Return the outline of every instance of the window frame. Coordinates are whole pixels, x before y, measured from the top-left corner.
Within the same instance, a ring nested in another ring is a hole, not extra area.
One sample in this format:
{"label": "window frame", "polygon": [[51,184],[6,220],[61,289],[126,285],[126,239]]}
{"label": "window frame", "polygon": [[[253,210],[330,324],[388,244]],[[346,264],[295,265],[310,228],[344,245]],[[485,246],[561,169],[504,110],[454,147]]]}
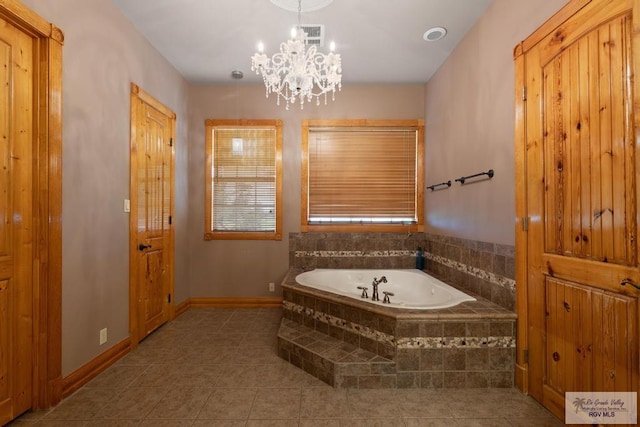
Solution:
{"label": "window frame", "polygon": [[[424,120],[420,119],[414,120],[396,120],[338,119],[336,120],[303,120],[301,128],[302,149],[301,182],[302,186],[301,193],[301,232],[424,232]],[[416,214],[417,222],[413,224],[405,224],[401,223],[395,224],[390,223],[378,224],[374,223],[318,224],[308,224],[309,194],[309,130],[314,128],[329,128],[336,130],[354,128],[369,128],[373,131],[377,128],[416,130],[417,134],[416,197]]]}
{"label": "window frame", "polygon": [[[282,240],[282,132],[282,120],[215,119],[206,119],[205,124],[205,227],[204,240]],[[274,231],[263,232],[259,231],[219,231],[213,230],[212,217],[213,208],[212,203],[212,197],[213,181],[212,177],[213,155],[213,129],[236,128],[238,127],[269,127],[274,129],[276,134],[275,143],[276,197],[275,204],[276,214]]]}

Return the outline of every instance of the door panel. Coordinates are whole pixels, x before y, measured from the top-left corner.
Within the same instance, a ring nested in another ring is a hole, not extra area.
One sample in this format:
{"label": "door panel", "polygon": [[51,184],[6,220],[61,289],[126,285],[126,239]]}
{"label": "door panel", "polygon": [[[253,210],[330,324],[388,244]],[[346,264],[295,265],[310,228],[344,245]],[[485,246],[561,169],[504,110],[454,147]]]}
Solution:
{"label": "door panel", "polygon": [[632,364],[634,359],[628,341],[636,334],[637,312],[637,302],[635,298],[613,294],[578,284],[547,277],[546,281],[547,311],[547,330],[552,332],[546,342],[547,385],[559,394],[569,391],[625,391],[632,390],[633,374]]}
{"label": "door panel", "polygon": [[572,391],[638,391],[638,358],[639,292],[631,286],[621,286],[628,280],[640,284],[637,242],[637,139],[633,125],[635,118],[634,105],[639,105],[632,78],[637,60],[633,57],[634,0],[610,0],[605,2],[591,2],[567,19],[525,54],[524,68],[527,93],[525,126],[526,152],[526,211],[531,223],[527,236],[527,288],[529,364],[529,392],[560,417],[564,417],[564,393]]}
{"label": "door panel", "polygon": [[0,226],[0,425],[32,407],[33,348],[33,283],[32,279],[33,239],[33,175],[33,91],[34,67],[33,39],[0,18]]}
{"label": "door panel", "polygon": [[636,236],[635,197],[626,197],[632,190],[634,163],[634,150],[630,122],[624,118],[631,116],[629,81],[630,77],[627,73],[628,56],[623,53],[630,44],[631,18],[627,14],[595,29],[560,53],[549,63],[542,67],[544,79],[545,159],[545,252],[635,266],[635,246],[629,236]]}
{"label": "door panel", "polygon": [[132,320],[136,323],[133,329],[139,341],[169,319],[171,311],[170,296],[172,292],[172,233],[170,219],[172,203],[172,169],[173,150],[172,145],[173,117],[169,115],[137,96],[132,96],[133,135],[132,144],[132,222],[136,225],[132,230],[132,268],[135,272],[132,276],[132,297],[136,299],[132,309]]}
{"label": "door panel", "polygon": [[143,258],[144,270],[141,278],[143,289],[142,293],[145,297],[144,314],[144,331],[150,332],[167,321],[166,299],[164,282],[165,270],[163,263],[163,250],[154,250],[144,253]]}

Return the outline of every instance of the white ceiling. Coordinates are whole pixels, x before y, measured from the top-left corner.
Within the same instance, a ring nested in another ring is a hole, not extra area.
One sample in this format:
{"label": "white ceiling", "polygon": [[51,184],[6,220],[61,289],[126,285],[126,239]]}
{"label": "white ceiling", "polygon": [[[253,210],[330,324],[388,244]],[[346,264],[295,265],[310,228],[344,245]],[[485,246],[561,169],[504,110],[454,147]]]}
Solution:
{"label": "white ceiling", "polygon": [[[336,42],[336,52],[342,55],[343,82],[364,83],[424,83],[431,77],[487,7],[491,0],[335,0],[322,10],[302,13],[302,24],[324,24],[327,44],[332,40]],[[244,82],[257,82],[262,80],[251,71],[251,57],[256,50],[258,41],[263,41],[268,56],[278,51],[280,43],[288,39],[290,30],[297,22],[297,13],[281,9],[268,0],[112,0],[156,49],[170,61],[189,82],[197,84],[229,83],[231,70],[244,71]],[[425,31],[434,26],[445,27],[448,32],[445,38],[436,42],[425,42],[422,37]]]}

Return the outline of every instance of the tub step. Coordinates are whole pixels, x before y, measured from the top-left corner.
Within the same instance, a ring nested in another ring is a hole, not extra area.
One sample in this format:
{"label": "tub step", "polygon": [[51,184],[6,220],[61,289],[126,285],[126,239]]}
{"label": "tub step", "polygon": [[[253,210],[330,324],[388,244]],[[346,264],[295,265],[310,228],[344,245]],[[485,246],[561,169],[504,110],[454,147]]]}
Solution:
{"label": "tub step", "polygon": [[280,357],[330,385],[336,388],[396,388],[396,365],[394,361],[380,356],[287,319],[283,319],[278,332],[278,353]]}

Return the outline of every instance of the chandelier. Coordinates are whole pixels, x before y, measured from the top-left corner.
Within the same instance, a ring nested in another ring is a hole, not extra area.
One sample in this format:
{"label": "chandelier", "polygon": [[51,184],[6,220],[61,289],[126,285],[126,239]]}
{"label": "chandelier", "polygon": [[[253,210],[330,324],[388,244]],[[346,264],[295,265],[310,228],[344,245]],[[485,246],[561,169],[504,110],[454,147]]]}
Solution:
{"label": "chandelier", "polygon": [[252,70],[262,75],[266,89],[266,98],[272,93],[277,94],[277,106],[282,98],[286,104],[286,109],[289,110],[289,105],[299,101],[301,110],[303,109],[305,100],[310,103],[315,97],[316,105],[320,105],[320,98],[324,95],[324,104],[327,104],[327,94],[331,91],[331,98],[335,101],[335,92],[341,90],[341,61],[340,54],[333,53],[336,45],[331,41],[330,53],[324,54],[317,51],[316,46],[306,46],[307,35],[300,25],[301,7],[301,0],[298,0],[298,25],[291,30],[291,39],[280,44],[280,52],[269,58],[263,53],[264,47],[261,41],[258,46],[258,52],[252,56]]}

